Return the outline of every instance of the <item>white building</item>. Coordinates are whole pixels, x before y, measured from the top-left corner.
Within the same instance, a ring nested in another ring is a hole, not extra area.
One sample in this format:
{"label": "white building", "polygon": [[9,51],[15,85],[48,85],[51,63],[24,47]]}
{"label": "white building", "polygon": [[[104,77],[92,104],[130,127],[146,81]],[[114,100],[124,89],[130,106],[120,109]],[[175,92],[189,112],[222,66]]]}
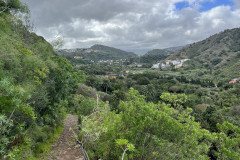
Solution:
{"label": "white building", "polygon": [[158,64],[154,64],[151,68],[156,69],[158,69],[160,64],[161,63],[156,63]]}

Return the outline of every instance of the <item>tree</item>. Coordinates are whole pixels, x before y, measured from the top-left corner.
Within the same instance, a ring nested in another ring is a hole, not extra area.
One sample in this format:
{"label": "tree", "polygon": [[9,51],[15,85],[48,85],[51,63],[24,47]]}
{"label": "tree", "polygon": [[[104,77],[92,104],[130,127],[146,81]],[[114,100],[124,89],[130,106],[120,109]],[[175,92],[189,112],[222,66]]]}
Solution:
{"label": "tree", "polygon": [[109,79],[104,79],[102,85],[101,84],[102,90],[103,91],[107,93],[109,93],[107,92],[112,90],[110,90],[111,88],[111,83]]}
{"label": "tree", "polygon": [[0,134],[0,158],[5,154],[14,140],[16,140],[21,133],[20,125],[21,126],[27,125],[28,121],[25,120],[30,119],[30,123],[31,125],[31,121],[35,119],[35,114],[33,108],[26,104],[26,100],[29,98],[29,94],[25,92],[23,88],[13,85],[9,79],[5,78],[0,80],[0,129],[1,127]]}
{"label": "tree", "polygon": [[137,83],[137,84],[142,85],[148,85],[150,82],[148,78],[143,76],[143,77],[138,78]]}
{"label": "tree", "polygon": [[226,122],[222,123],[224,124],[218,124],[217,127],[219,131],[220,132],[214,133],[213,133],[216,150],[211,152],[217,157],[217,159],[225,160],[224,159],[238,160],[240,156],[240,128],[230,123]]}
{"label": "tree", "polygon": [[89,87],[97,88],[95,89],[99,90],[102,88],[100,87],[102,83],[96,76],[92,75],[91,75],[87,77],[86,80],[86,85],[91,86]]}
{"label": "tree", "polygon": [[4,12],[6,12],[12,10],[10,11],[21,12],[27,12],[28,10],[27,6],[23,4],[18,0],[0,0],[0,14]]}
{"label": "tree", "polygon": [[123,151],[122,158],[122,160],[124,160],[125,153],[128,151],[134,151],[135,148],[133,144],[129,143],[128,140],[124,139],[117,139],[116,141],[116,145],[121,147]]}
{"label": "tree", "polygon": [[9,144],[10,144],[14,141],[14,137],[17,135],[12,135],[11,133],[13,126],[13,121],[8,119],[5,115],[0,114],[0,129],[1,127],[0,134],[0,157],[5,154],[9,146]]}
{"label": "tree", "polygon": [[202,116],[203,121],[202,123],[204,128],[208,129],[212,131],[215,131],[216,133],[217,129],[217,125],[218,123],[222,123],[223,122],[223,118],[222,114],[217,111],[216,107],[212,106],[208,106],[204,112],[203,111]]}
{"label": "tree", "polygon": [[174,94],[166,93],[162,93],[162,95],[160,97],[163,101],[169,104],[171,104],[172,107],[176,108],[181,109],[183,104],[187,102],[187,96],[184,94]]}
{"label": "tree", "polygon": [[57,36],[55,39],[50,42],[54,49],[57,50],[63,47],[64,43],[64,38],[61,36]]}
{"label": "tree", "polygon": [[7,1],[8,0],[3,0],[1,1],[0,2],[1,9],[0,13],[1,13],[7,10],[8,8],[9,10],[9,7]]}
{"label": "tree", "polygon": [[[194,122],[194,118],[190,116],[191,109],[187,109],[180,112],[172,108],[167,104],[159,102],[158,104],[148,103],[145,101],[144,96],[139,95],[138,91],[131,89],[127,96],[127,101],[122,101],[119,105],[121,112],[117,114],[108,110],[104,111],[100,113],[91,115],[93,119],[84,121],[86,129],[83,127],[81,132],[88,131],[89,136],[99,131],[90,132],[94,129],[98,128],[102,130],[101,134],[94,143],[89,144],[87,147],[88,153],[94,153],[92,159],[96,158],[101,159],[118,159],[121,155],[130,159],[136,159],[140,160],[147,159],[198,159],[200,160],[208,158],[207,154],[210,147],[210,139],[211,135],[207,130],[201,129],[199,123]],[[134,152],[126,153],[126,146],[128,143],[133,145],[135,147]],[[116,141],[124,148],[120,149],[116,148]],[[92,124],[88,128],[86,124]]]}

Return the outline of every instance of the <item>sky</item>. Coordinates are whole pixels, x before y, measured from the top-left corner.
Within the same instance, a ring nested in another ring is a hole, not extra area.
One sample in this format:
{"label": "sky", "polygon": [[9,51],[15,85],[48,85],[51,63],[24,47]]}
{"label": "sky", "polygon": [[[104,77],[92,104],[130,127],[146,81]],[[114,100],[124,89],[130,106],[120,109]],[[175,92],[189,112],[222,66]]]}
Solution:
{"label": "sky", "polygon": [[212,35],[227,29],[237,28],[240,27],[240,0],[20,0],[28,5],[31,12],[31,19],[35,27],[35,31],[38,35],[43,36],[46,40],[51,41],[59,37],[64,38],[64,44],[63,48],[84,48],[89,47],[95,44],[100,44],[118,48],[129,51],[133,51],[137,53],[142,53],[148,50],[165,48],[177,46],[181,46],[202,40]]}

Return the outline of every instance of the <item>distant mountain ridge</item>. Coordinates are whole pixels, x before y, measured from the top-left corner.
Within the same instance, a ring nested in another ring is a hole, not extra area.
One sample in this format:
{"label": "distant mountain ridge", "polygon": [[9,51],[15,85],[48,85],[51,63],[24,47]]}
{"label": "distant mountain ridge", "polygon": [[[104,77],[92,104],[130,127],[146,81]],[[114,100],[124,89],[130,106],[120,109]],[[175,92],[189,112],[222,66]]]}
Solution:
{"label": "distant mountain ridge", "polygon": [[81,63],[89,61],[112,60],[129,59],[129,58],[136,57],[138,56],[135,53],[131,52],[124,51],[119,49],[102,45],[96,44],[89,48],[85,48],[67,49],[61,49],[57,51],[58,54],[66,58],[75,63]]}
{"label": "distant mountain ridge", "polygon": [[154,49],[149,51],[144,55],[168,55],[169,53],[169,55],[175,52],[176,51],[177,51],[185,47],[186,46],[180,46],[176,47],[172,47],[163,49]]}
{"label": "distant mountain ridge", "polygon": [[118,54],[120,55],[128,58],[137,56],[135,53],[131,52],[123,51],[123,50],[112,47],[107,46],[103,45],[96,44],[94,45],[89,49],[100,51],[107,53]]}
{"label": "distant mountain ridge", "polygon": [[181,49],[185,47],[183,46],[177,46],[179,47],[174,47],[162,49],[154,49],[149,51],[144,55],[140,57],[140,62],[143,63],[155,63],[165,59],[175,52],[176,51]]}
{"label": "distant mountain ridge", "polygon": [[234,29],[229,29],[214,35],[213,35],[206,39],[192,44],[178,51],[171,55],[168,59],[175,59],[188,58],[192,60],[188,62],[190,67],[195,68],[205,68],[209,69],[213,71],[215,75],[219,75],[221,77],[229,77],[233,78],[236,77],[240,77],[240,28],[236,28]]}

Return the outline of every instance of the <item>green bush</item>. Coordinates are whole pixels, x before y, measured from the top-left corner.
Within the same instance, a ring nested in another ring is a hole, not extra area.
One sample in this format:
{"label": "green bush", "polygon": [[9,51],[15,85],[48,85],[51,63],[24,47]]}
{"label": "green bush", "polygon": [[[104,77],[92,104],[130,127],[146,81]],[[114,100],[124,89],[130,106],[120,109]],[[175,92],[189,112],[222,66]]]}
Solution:
{"label": "green bush", "polygon": [[1,127],[0,134],[0,157],[6,154],[7,150],[9,145],[12,144],[15,139],[15,136],[17,136],[11,133],[11,132],[14,126],[13,123],[13,121],[8,119],[5,115],[0,114],[0,129]]}

